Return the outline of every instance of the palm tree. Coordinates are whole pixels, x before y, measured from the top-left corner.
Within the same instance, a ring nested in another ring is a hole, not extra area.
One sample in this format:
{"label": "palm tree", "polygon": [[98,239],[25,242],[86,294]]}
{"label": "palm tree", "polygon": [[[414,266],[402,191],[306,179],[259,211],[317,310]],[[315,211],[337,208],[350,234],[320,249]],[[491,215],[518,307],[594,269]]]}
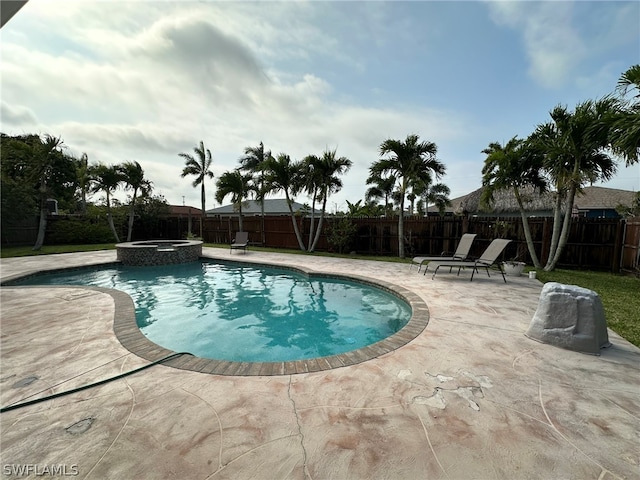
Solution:
{"label": "palm tree", "polygon": [[103,164],[98,164],[90,167],[89,172],[92,185],[91,192],[96,193],[102,191],[106,194],[107,219],[117,244],[120,240],[114,224],[111,208],[111,196],[113,193],[124,180],[120,169],[116,166],[107,166]]}
{"label": "palm tree", "polygon": [[399,195],[400,211],[398,226],[399,257],[404,259],[404,201],[409,188],[414,182],[430,180],[432,173],[438,179],[445,173],[446,167],[436,158],[437,146],[432,142],[420,142],[418,135],[410,134],[404,141],[389,139],[380,144],[380,154],[390,156],[379,160],[370,167],[370,175],[378,175],[382,177],[391,175],[395,177],[398,183],[397,190]]}
{"label": "palm tree", "polygon": [[409,207],[408,211],[409,215],[413,215],[416,200],[418,200],[418,205],[417,209],[419,214],[424,214],[423,201],[422,197],[428,192],[430,187],[433,182],[431,175],[425,175],[424,177],[411,183],[411,188],[407,194],[407,200],[409,200]]}
{"label": "palm tree", "polygon": [[251,182],[252,178],[251,174],[243,174],[238,170],[224,172],[219,178],[216,183],[217,192],[215,197],[217,202],[222,203],[226,196],[231,195],[231,201],[235,210],[239,212],[239,231],[243,231],[242,203],[247,199],[252,190]]}
{"label": "palm tree", "polygon": [[396,178],[392,175],[385,177],[378,174],[371,174],[366,181],[366,185],[374,185],[365,191],[365,200],[369,201],[374,200],[384,200],[384,214],[386,218],[389,213],[390,205],[390,201],[396,181]]}
{"label": "palm tree", "polygon": [[40,215],[38,232],[35,244],[33,250],[40,250],[44,242],[48,212],[47,203],[47,197],[50,190],[48,183],[54,172],[56,159],[56,155],[60,153],[59,149],[63,144],[62,139],[46,134],[43,141],[39,139],[35,140],[32,146],[32,163],[29,170],[33,183],[38,185],[40,208]]}
{"label": "palm tree", "polygon": [[309,155],[303,159],[301,165],[304,171],[301,177],[303,184],[303,189],[312,199],[310,215],[310,227],[308,244],[310,249],[315,235],[315,221],[316,203],[320,192],[322,181],[321,162],[321,158],[315,155]]}
{"label": "palm tree", "polygon": [[[558,106],[549,113],[553,121],[539,126],[530,138],[534,148],[539,148],[544,157],[544,167],[556,189],[556,205],[554,215],[554,222],[549,257],[544,269],[549,272],[554,269],[567,243],[575,196],[584,184],[602,180],[609,180],[616,171],[615,162],[605,150],[609,144],[610,134],[609,129],[601,127],[608,123],[612,112],[617,108],[617,101],[612,96],[596,101],[588,100],[577,105],[574,112],[569,112],[566,107]],[[564,208],[564,217],[560,226],[561,208]]]}
{"label": "palm tree", "polygon": [[272,158],[270,150],[265,152],[263,143],[261,141],[258,147],[249,147],[245,148],[245,155],[240,160],[241,170],[257,175],[257,179],[254,179],[256,196],[261,208],[261,241],[264,246],[265,241],[264,210],[264,201],[265,197],[269,192],[268,186],[265,182],[265,171],[267,163]]}
{"label": "palm tree", "polygon": [[296,236],[299,246],[302,251],[306,251],[305,247],[295,214],[292,207],[293,199],[303,188],[303,184],[302,180],[304,168],[302,162],[293,162],[288,154],[281,153],[275,158],[271,157],[268,161],[265,170],[265,178],[272,192],[284,191],[284,192]]}
{"label": "palm tree", "polygon": [[343,175],[349,170],[352,165],[352,161],[345,157],[336,157],[337,149],[325,151],[316,166],[318,193],[319,198],[322,202],[320,217],[314,239],[309,249],[310,253],[314,251],[319,240],[326,211],[327,200],[331,194],[340,191],[343,185],[339,175]]}
{"label": "palm tree", "polygon": [[536,268],[541,268],[540,263],[536,253],[523,201],[523,189],[532,187],[539,192],[547,191],[547,183],[542,174],[542,156],[533,146],[515,136],[503,146],[498,142],[491,143],[481,152],[487,155],[482,172],[483,176],[483,190],[481,202],[488,205],[493,202],[495,192],[501,190],[509,190],[513,192],[519,209],[528,249],[533,263]]}
{"label": "palm tree", "polygon": [[193,187],[201,186],[201,207],[200,230],[200,237],[203,238],[203,220],[206,214],[205,199],[205,179],[214,177],[214,173],[210,170],[213,161],[211,153],[209,149],[205,149],[203,141],[201,141],[199,146],[193,148],[196,158],[190,154],[184,153],[179,153],[179,156],[186,160],[181,176],[183,178],[188,175],[193,175],[197,178],[191,183]]}
{"label": "palm tree", "polygon": [[[620,102],[617,106],[617,110],[612,114],[609,126],[610,128],[609,135],[611,147],[613,153],[625,159],[626,165],[629,166],[640,161],[640,65],[634,65],[622,74],[618,82],[617,90],[620,94]],[[628,92],[634,88],[636,93],[632,100],[625,101],[624,98]]]}
{"label": "palm tree", "polygon": [[452,205],[449,197],[450,193],[450,188],[446,185],[442,183],[438,183],[433,185],[429,184],[424,185],[423,189],[419,189],[421,201],[425,206],[425,214],[428,215],[429,208],[429,204],[433,204],[437,209],[440,215],[444,215],[446,207]]}
{"label": "palm tree", "polygon": [[623,97],[628,93],[628,90],[634,88],[638,91],[635,98],[640,99],[640,64],[636,64],[631,67],[621,75],[617,85],[617,88],[620,92]]}
{"label": "palm tree", "polygon": [[132,191],[131,199],[129,207],[129,214],[128,225],[127,242],[131,241],[135,212],[135,207],[138,191],[143,196],[148,195],[151,189],[151,182],[144,178],[144,172],[138,161],[133,161],[129,162],[126,162],[119,166],[118,167],[126,187]]}

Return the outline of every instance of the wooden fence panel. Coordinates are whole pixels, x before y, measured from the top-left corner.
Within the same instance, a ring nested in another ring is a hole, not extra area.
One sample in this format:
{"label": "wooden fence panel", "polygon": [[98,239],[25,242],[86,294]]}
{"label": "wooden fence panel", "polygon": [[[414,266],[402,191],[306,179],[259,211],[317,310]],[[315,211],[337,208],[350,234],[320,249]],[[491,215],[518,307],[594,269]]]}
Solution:
{"label": "wooden fence panel", "polygon": [[[520,218],[484,217],[446,217],[434,216],[424,217],[410,216],[404,218],[405,256],[434,255],[454,251],[462,233],[475,233],[477,237],[471,249],[471,256],[478,257],[495,237],[512,238],[503,255],[503,259],[518,259],[532,266]],[[637,273],[640,268],[640,217],[625,219],[594,219],[579,217],[572,219],[568,243],[557,267],[588,269],[615,272]],[[356,227],[356,233],[346,251],[364,255],[398,256],[398,217],[359,217],[351,219]],[[188,231],[188,218],[168,217],[151,225],[134,224],[134,240],[168,239],[185,238]],[[290,216],[265,216],[264,227],[265,247],[299,249]],[[204,241],[227,245],[239,228],[238,216],[227,217],[207,217],[204,222]],[[529,224],[535,248],[542,265],[546,263],[550,246],[553,217],[530,217]],[[5,226],[2,230],[2,246],[33,244],[37,230],[37,216],[25,220],[24,224]],[[248,232],[250,242],[255,245],[262,245],[262,218],[257,216],[243,216],[243,229]],[[333,251],[327,236],[335,219],[329,217],[325,219],[316,251]],[[309,243],[310,218],[296,217],[305,245]],[[199,231],[199,217],[193,216],[191,220],[194,235]]]}
{"label": "wooden fence panel", "polygon": [[[516,259],[532,265],[525,238],[524,231],[520,218],[484,217],[405,217],[405,256],[434,255],[454,251],[463,232],[478,234],[471,250],[471,256],[479,256],[494,238],[501,237],[514,240],[506,247],[502,259]],[[627,272],[637,267],[640,247],[640,217],[626,221],[618,219],[590,219],[580,217],[572,220],[568,243],[557,267],[565,267],[619,272],[621,267]],[[356,227],[356,232],[347,250],[363,255],[398,256],[398,217],[369,217],[351,218]],[[265,247],[299,249],[291,218],[287,216],[266,216],[264,224]],[[229,243],[234,233],[239,230],[238,216],[206,218],[203,236],[206,242]],[[550,245],[553,218],[531,217],[528,222],[537,254],[543,266],[547,259]],[[243,229],[249,233],[250,243],[260,245],[262,236],[261,216],[245,216],[243,220]],[[316,251],[333,251],[327,237],[334,219],[329,217],[325,219]],[[305,246],[309,243],[310,218],[296,217]],[[178,230],[177,226],[168,230]],[[194,229],[198,220],[194,220]]]}
{"label": "wooden fence panel", "polygon": [[614,221],[602,219],[575,218],[572,222],[568,242],[557,265],[560,268],[573,266],[583,269],[618,271],[616,256],[616,243],[619,220]]}
{"label": "wooden fence panel", "polygon": [[627,219],[625,227],[625,231],[623,236],[621,258],[620,267],[623,272],[639,274],[640,272],[640,216]]}

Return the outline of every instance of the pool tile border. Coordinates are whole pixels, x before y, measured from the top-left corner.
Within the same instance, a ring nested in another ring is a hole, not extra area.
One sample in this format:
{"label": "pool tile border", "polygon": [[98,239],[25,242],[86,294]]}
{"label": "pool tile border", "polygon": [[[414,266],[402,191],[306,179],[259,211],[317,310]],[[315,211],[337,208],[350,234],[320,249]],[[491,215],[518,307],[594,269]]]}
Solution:
{"label": "pool tile border", "polygon": [[[207,374],[230,376],[277,376],[318,372],[355,365],[388,354],[409,343],[422,333],[428,324],[430,316],[427,304],[416,294],[398,285],[384,284],[362,276],[325,272],[318,272],[296,266],[254,262],[224,260],[213,257],[204,256],[200,259],[227,262],[241,265],[260,266],[289,270],[314,278],[335,278],[359,282],[382,289],[407,302],[412,307],[412,315],[407,325],[394,334],[380,341],[356,350],[335,355],[295,361],[273,362],[237,362],[208,359],[195,356],[187,352],[175,352],[153,343],[140,331],[135,319],[135,307],[131,297],[120,290],[86,286],[50,286],[46,288],[74,288],[97,291],[110,295],[114,301],[114,319],[113,330],[118,341],[130,352],[151,362],[156,362],[177,353],[183,353],[161,363],[170,367]],[[25,288],[42,288],[35,286]],[[6,278],[3,283],[11,280]]]}

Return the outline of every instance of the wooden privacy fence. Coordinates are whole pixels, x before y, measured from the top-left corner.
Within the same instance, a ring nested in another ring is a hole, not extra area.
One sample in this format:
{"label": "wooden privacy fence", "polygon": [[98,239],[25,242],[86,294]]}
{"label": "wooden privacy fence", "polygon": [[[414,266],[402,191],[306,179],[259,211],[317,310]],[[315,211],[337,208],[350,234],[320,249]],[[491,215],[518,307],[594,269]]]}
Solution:
{"label": "wooden privacy fence", "polygon": [[[462,233],[477,233],[471,252],[471,256],[479,256],[494,238],[508,238],[512,240],[503,254],[504,260],[516,259],[532,266],[520,218],[478,217],[406,217],[404,223],[405,256],[409,257],[421,254],[438,255],[443,251],[454,252]],[[640,217],[626,219],[594,219],[579,217],[572,219],[568,242],[557,266],[563,267],[619,272],[637,272],[640,253]],[[375,255],[398,256],[398,218],[358,218],[351,219],[357,229],[346,251],[362,255]],[[264,220],[264,247],[299,249],[290,216],[266,216]],[[239,230],[238,216],[207,218],[204,224],[204,238],[205,242],[229,243],[235,232]],[[553,217],[531,217],[529,223],[536,251],[542,264],[546,263],[550,247],[553,224]],[[243,216],[243,229],[249,233],[250,244],[262,245],[261,216]],[[170,238],[184,238],[186,234],[186,223],[179,224],[178,219],[168,219],[163,222],[159,237]],[[335,219],[330,217],[325,219],[316,251],[333,251],[327,238]],[[305,245],[309,244],[310,217],[296,217]],[[194,221],[194,231],[198,230],[198,224]]]}
{"label": "wooden privacy fence", "polygon": [[[476,217],[431,217],[406,217],[404,224],[405,256],[410,257],[420,254],[439,255],[442,251],[454,252],[462,233],[477,233],[471,252],[471,256],[479,256],[494,238],[501,237],[513,240],[506,248],[502,259],[516,259],[531,264],[520,218]],[[640,274],[640,217],[621,219],[594,219],[579,217],[572,220],[568,242],[557,267],[575,268]],[[398,218],[351,218],[357,232],[351,237],[346,251],[362,255],[398,256]],[[250,244],[278,248],[299,249],[290,216],[267,216],[264,220],[264,243],[260,216],[243,217],[243,229],[249,233]],[[167,239],[185,239],[190,228],[187,218],[171,217],[159,220],[152,225],[134,224],[134,240]],[[204,241],[227,245],[239,227],[238,216],[207,218],[204,223]],[[531,217],[529,223],[536,251],[542,264],[547,262],[554,220],[549,217]],[[20,224],[2,227],[2,242],[3,246],[33,244],[37,230],[37,217]],[[331,217],[325,219],[316,251],[332,251],[334,247],[328,242],[328,236],[336,219]],[[297,222],[304,239],[304,244],[308,246],[311,221],[309,217],[296,217]],[[199,232],[199,218],[192,218],[192,233]],[[53,237],[48,230],[45,245]],[[55,227],[52,218],[47,227]]]}

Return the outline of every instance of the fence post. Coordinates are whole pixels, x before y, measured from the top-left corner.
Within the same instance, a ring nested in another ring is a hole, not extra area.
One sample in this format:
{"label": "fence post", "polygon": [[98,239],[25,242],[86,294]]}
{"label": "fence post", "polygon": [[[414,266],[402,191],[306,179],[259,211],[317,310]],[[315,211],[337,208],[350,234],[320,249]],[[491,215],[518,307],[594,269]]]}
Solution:
{"label": "fence post", "polygon": [[613,273],[619,273],[620,271],[622,249],[624,238],[624,220],[620,220],[617,225],[615,239],[613,256],[612,257],[612,264],[611,268]]}

